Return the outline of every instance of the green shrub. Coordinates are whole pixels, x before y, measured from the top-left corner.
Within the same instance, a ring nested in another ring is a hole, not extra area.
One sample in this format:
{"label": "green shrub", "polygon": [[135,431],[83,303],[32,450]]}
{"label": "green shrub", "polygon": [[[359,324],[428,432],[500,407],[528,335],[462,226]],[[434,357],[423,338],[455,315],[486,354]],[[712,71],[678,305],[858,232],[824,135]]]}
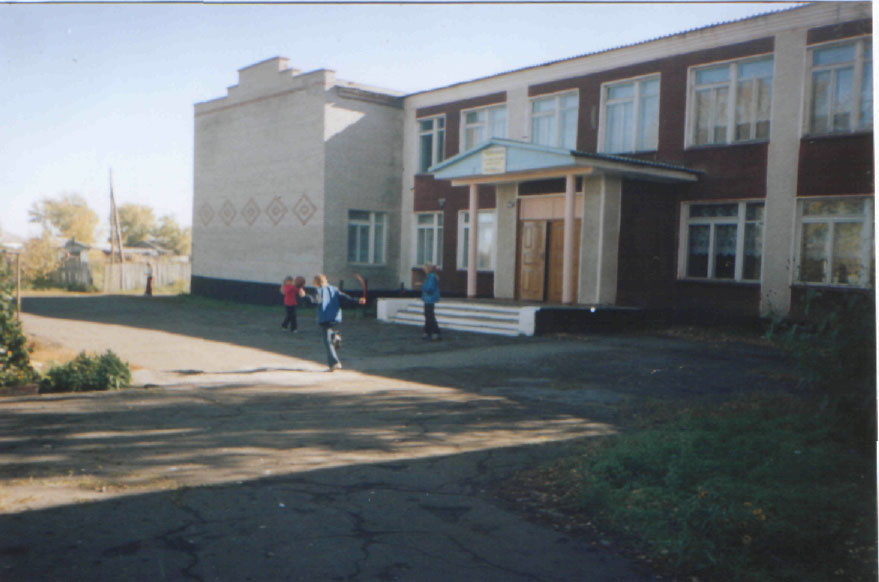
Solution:
{"label": "green shrub", "polygon": [[767,336],[794,357],[803,380],[821,401],[821,406],[836,429],[833,436],[856,442],[872,454],[876,431],[875,399],[876,375],[875,309],[871,297],[856,295],[847,296],[835,302],[827,302],[820,292],[809,291],[804,310],[805,320],[799,322],[773,321]]}
{"label": "green shrub", "polygon": [[20,322],[17,318],[12,276],[4,260],[0,259],[0,386],[26,384],[36,380],[37,375],[30,362],[30,352]]}
{"label": "green shrub", "polygon": [[105,354],[91,356],[83,352],[71,361],[63,365],[53,366],[39,383],[40,393],[117,390],[129,386],[132,378],[128,364],[119,359],[113,352],[108,350]]}

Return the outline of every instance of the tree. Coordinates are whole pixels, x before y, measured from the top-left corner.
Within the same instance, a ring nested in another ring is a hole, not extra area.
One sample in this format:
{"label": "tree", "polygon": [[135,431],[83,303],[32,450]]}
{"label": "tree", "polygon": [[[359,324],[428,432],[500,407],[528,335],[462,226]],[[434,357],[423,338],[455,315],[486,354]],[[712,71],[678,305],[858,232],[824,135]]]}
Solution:
{"label": "tree", "polygon": [[118,207],[119,222],[124,246],[133,246],[148,239],[151,232],[155,226],[155,216],[152,208],[145,205],[126,203]]}
{"label": "tree", "polygon": [[12,385],[28,383],[36,380],[37,375],[30,363],[30,355],[26,340],[21,325],[16,316],[16,310],[13,292],[13,277],[5,261],[0,260],[0,385]]}
{"label": "tree", "polygon": [[51,232],[47,226],[43,231],[42,236],[38,238],[32,238],[25,242],[21,259],[22,279],[31,283],[44,283],[48,281],[50,274],[58,268],[60,262],[58,252],[53,243]]}
{"label": "tree", "polygon": [[65,238],[73,238],[88,245],[95,241],[95,229],[99,221],[97,213],[91,209],[81,195],[73,193],[63,194],[60,199],[50,199],[46,198],[33,204],[29,211],[30,221],[42,224],[45,230],[52,229]]}
{"label": "tree", "polygon": [[191,227],[182,228],[171,215],[165,215],[160,218],[159,223],[152,231],[152,235],[156,243],[165,248],[171,250],[178,255],[189,255],[191,252]]}

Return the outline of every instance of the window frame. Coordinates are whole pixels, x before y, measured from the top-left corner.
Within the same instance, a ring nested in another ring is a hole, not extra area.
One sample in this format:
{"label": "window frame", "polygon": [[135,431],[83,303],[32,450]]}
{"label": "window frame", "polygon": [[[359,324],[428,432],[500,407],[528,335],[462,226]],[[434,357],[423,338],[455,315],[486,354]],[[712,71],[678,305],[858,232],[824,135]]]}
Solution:
{"label": "window frame", "polygon": [[[414,235],[413,256],[413,266],[418,267],[426,263],[430,263],[440,268],[442,267],[443,253],[444,213],[441,211],[433,212],[415,212],[413,224]],[[421,230],[432,230],[434,239],[431,251],[434,256],[434,260],[429,260],[419,261],[419,246],[421,241],[420,234]],[[433,222],[429,225],[423,225],[419,223],[419,217],[429,215],[433,217]]]}
{"label": "window frame", "polygon": [[[355,209],[348,209],[347,224],[347,263],[353,265],[382,265],[386,263],[389,212]],[[368,244],[367,253],[367,261],[356,260],[360,255],[360,237],[356,235],[355,261],[351,255],[351,230],[352,226],[356,228],[358,235],[363,227],[367,229]],[[361,212],[368,213],[368,219],[352,219],[351,212]],[[376,256],[377,252],[376,243],[381,238],[380,258]],[[381,225],[381,237],[376,236],[376,226]],[[375,219],[379,216],[383,217],[381,223]]]}
{"label": "window frame", "polygon": [[[456,255],[456,268],[460,271],[468,270],[468,258],[467,251],[470,247],[465,247],[465,243],[469,246],[469,209],[462,209],[458,211]],[[497,214],[496,209],[480,209],[478,213],[480,217],[487,216],[491,216],[493,221],[494,234],[492,247],[488,250],[489,260],[489,267],[481,267],[477,264],[477,271],[482,272],[494,272],[496,268],[497,230]],[[479,254],[479,240],[477,240],[477,263]],[[480,227],[477,233],[478,237],[483,225],[480,222]]]}
{"label": "window frame", "polygon": [[[661,96],[661,73],[657,72],[626,79],[615,80],[602,83],[600,91],[600,109],[598,139],[599,153],[631,153],[656,151],[658,149]],[[630,99],[633,103],[633,132],[632,139],[633,149],[627,150],[611,151],[607,144],[607,140],[609,128],[608,113],[608,107],[613,104],[609,94],[611,89],[631,83],[635,88],[634,94]],[[656,79],[657,83],[657,112],[656,121],[657,129],[654,142],[651,146],[645,149],[638,149],[642,99],[641,90],[642,83]]]}
{"label": "window frame", "polygon": [[[862,95],[864,76],[864,66],[867,61],[872,62],[872,35],[870,34],[811,45],[807,46],[805,84],[804,97],[805,101],[802,132],[804,136],[822,136],[845,135],[856,133],[873,131],[872,114],[870,118],[871,122],[868,126],[861,127],[860,123],[863,104]],[[834,94],[836,85],[832,83],[828,90],[828,129],[824,131],[813,131],[813,95],[815,75],[817,71],[831,71],[831,79],[837,79],[837,71],[850,65],[852,67],[851,106],[849,125],[847,130],[834,130],[833,112]],[[843,63],[815,66],[814,55],[817,50],[844,46],[852,43],[855,48],[854,60]],[[876,88],[871,85],[874,73],[870,75],[871,87],[870,103],[872,112],[873,92]],[[865,45],[868,40],[871,45],[871,51],[865,51]]]}
{"label": "window frame", "polygon": [[[774,90],[775,72],[775,62],[774,53],[767,53],[689,66],[687,76],[687,92],[685,148],[719,147],[752,143],[763,143],[769,141],[772,123],[772,94]],[[755,97],[750,109],[752,116],[749,125],[754,128],[754,136],[747,139],[736,139],[736,117],[739,83],[738,72],[741,65],[764,60],[771,61],[772,73],[769,77],[769,106],[768,119],[769,127],[766,137],[757,137],[757,98]],[[696,143],[697,119],[697,87],[696,81],[698,72],[704,70],[723,66],[729,67],[729,77],[725,82],[705,83],[698,87],[720,87],[724,85],[728,88],[725,137],[723,141],[703,143]]]}
{"label": "window frame", "polygon": [[[494,137],[507,138],[508,134],[508,112],[506,103],[501,103],[492,105],[461,110],[460,115],[460,121],[459,152],[465,152]],[[489,129],[493,126],[492,114],[501,110],[504,112],[503,127],[503,135],[491,135]],[[483,132],[482,139],[467,146],[468,129],[481,128]],[[467,115],[471,113],[478,113],[483,111],[486,116],[485,120],[477,123],[469,124],[466,121]]]}
{"label": "window frame", "polygon": [[[579,135],[578,126],[579,120],[580,98],[579,89],[574,88],[552,93],[538,95],[530,97],[529,102],[530,109],[529,116],[530,143],[549,147],[576,150]],[[535,142],[534,118],[552,117],[554,122],[553,139],[551,144],[546,144]],[[561,123],[564,111],[570,111],[574,112],[573,122],[574,128],[573,144],[569,147],[562,144],[562,138],[564,134]],[[535,113],[534,106],[536,102],[554,99],[553,111]],[[563,110],[560,106],[562,98],[573,94],[576,98],[576,106]]]}
{"label": "window frame", "polygon": [[[702,200],[685,201],[681,203],[680,212],[678,271],[678,279],[684,281],[737,284],[761,284],[765,253],[765,198],[750,198],[748,199]],[[716,276],[715,234],[717,225],[736,225],[736,248],[734,274],[732,278],[720,278]],[[688,275],[688,263],[690,255],[690,226],[710,225],[707,257],[706,276]],[[745,261],[745,235],[748,224],[758,224],[760,228],[760,272],[755,279],[744,279]],[[690,209],[694,206],[719,206],[737,204],[736,216],[690,217]],[[756,219],[747,219],[748,205],[761,204],[763,209],[763,217]]]}
{"label": "window frame", "polygon": [[[421,118],[416,118],[417,129],[418,131],[416,164],[417,168],[417,174],[426,174],[429,168],[441,162],[445,159],[445,143],[447,126],[445,113]],[[427,167],[423,167],[423,162],[424,154],[422,149],[423,141],[423,136],[431,136],[431,162]],[[422,124],[428,121],[432,121],[432,128],[428,130],[422,129]],[[436,126],[439,122],[441,127]]]}
{"label": "window frame", "polygon": [[[797,200],[795,252],[794,284],[799,286],[820,287],[831,287],[843,289],[871,289],[874,285],[874,260],[874,197],[869,195],[851,196],[834,196],[801,197]],[[844,223],[862,223],[864,227],[861,233],[861,246],[860,251],[862,274],[859,281],[855,283],[833,283],[836,259],[834,255],[836,225]],[[801,280],[801,270],[803,259],[803,238],[806,224],[829,224],[827,240],[824,244],[825,256],[824,276],[821,282]],[[864,200],[864,210],[862,215],[848,214],[836,214],[804,216],[804,208],[807,202],[853,200],[855,199]]]}

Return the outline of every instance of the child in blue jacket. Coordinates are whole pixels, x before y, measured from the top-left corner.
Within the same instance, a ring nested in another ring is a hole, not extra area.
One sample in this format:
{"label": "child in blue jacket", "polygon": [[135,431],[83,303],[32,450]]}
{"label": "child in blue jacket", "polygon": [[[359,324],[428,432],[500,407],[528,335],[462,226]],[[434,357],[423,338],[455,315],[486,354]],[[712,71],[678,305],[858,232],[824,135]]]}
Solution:
{"label": "child in blue jacket", "polygon": [[425,264],[423,267],[426,277],[422,285],[422,300],[424,304],[424,314],[425,318],[424,333],[423,339],[428,340],[437,341],[441,339],[440,331],[435,314],[435,305],[440,299],[440,294],[438,278],[435,272],[435,267],[431,264]]}
{"label": "child in blue jacket", "polygon": [[314,283],[316,290],[313,296],[307,295],[303,288],[298,294],[317,306],[317,318],[318,324],[321,328],[328,359],[329,373],[342,368],[341,364],[336,351],[338,347],[335,340],[337,335],[336,327],[342,320],[342,315],[340,299],[343,298],[349,301],[358,303],[362,305],[366,302],[365,298],[355,299],[337,288],[329,284],[324,274],[319,274],[314,277]]}

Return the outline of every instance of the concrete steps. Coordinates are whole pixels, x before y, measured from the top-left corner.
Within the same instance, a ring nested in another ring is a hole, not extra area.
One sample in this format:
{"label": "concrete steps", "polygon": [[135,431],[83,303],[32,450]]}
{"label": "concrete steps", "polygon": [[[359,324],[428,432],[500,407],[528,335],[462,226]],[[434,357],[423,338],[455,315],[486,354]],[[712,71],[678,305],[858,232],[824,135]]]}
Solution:
{"label": "concrete steps", "polygon": [[[442,301],[436,307],[435,311],[440,328],[471,332],[511,336],[526,335],[534,335],[536,307],[495,305],[475,302],[453,301]],[[416,299],[378,299],[378,319],[392,323],[419,326],[424,326],[423,302]]]}

